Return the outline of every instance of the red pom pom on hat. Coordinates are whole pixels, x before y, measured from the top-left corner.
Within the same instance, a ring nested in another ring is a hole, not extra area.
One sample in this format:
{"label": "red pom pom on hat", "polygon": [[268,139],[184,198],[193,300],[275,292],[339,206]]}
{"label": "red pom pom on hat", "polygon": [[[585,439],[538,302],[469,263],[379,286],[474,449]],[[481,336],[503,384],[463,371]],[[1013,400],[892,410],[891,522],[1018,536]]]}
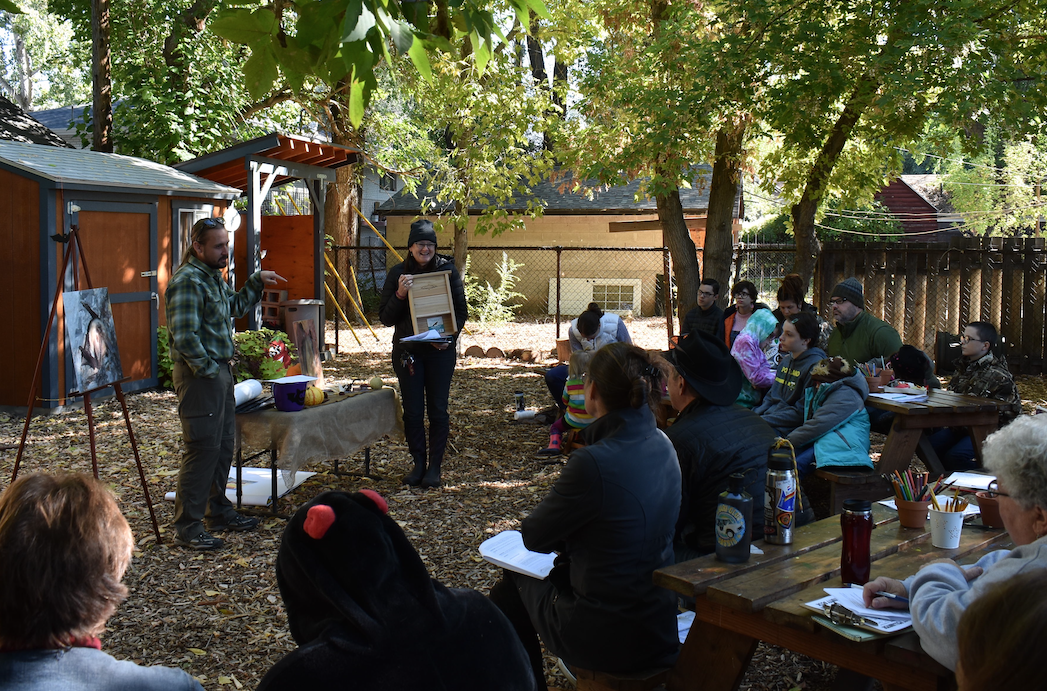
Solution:
{"label": "red pom pom on hat", "polygon": [[373,490],[369,489],[363,489],[359,491],[359,493],[366,496],[371,499],[382,512],[384,514],[388,515],[388,505],[385,499],[380,494]]}
{"label": "red pom pom on hat", "polygon": [[332,507],[322,504],[318,504],[309,508],[306,518],[303,525],[303,530],[312,538],[318,540],[322,538],[331,526],[335,522],[336,516]]}

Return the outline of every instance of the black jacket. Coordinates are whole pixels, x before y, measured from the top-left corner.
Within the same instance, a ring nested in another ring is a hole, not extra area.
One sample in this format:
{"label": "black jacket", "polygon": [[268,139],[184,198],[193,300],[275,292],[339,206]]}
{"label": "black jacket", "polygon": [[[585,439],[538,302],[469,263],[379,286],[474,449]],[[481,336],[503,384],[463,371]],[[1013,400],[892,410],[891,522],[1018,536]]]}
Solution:
{"label": "black jacket", "polygon": [[[450,271],[450,287],[457,326],[460,331],[468,317],[468,309],[462,279],[450,256],[435,255],[431,268],[422,270],[412,256],[408,255],[407,260],[388,269],[383,289],[379,309],[379,316],[382,323],[387,326],[394,326],[393,343],[394,347],[408,347],[399,345],[400,340],[415,333],[411,320],[409,300],[401,300],[396,294],[400,276],[405,273],[414,274],[442,271]],[[457,332],[453,339],[457,340]]]}
{"label": "black jacket", "polygon": [[672,444],[656,426],[653,413],[645,407],[614,411],[594,421],[584,433],[588,446],[573,452],[552,490],[522,523],[523,542],[531,551],[560,551],[556,567],[545,581],[524,577],[515,578],[523,600],[547,649],[579,667],[609,672],[626,672],[673,664],[678,650],[676,594],[653,583],[652,572],[673,563],[673,535],[681,491],[679,466]]}
{"label": "black jacket", "polygon": [[745,490],[753,497],[753,539],[763,539],[763,519],[764,493],[768,452],[776,436],[774,430],[755,413],[736,404],[717,406],[697,401],[680,412],[675,423],[666,432],[675,447],[682,471],[682,501],[677,528],[677,540],[694,550],[710,554],[715,548],[714,518],[719,494],[727,489],[729,475],[738,471],[746,475]]}
{"label": "black jacket", "polygon": [[723,341],[724,318],[722,309],[714,303],[708,310],[702,310],[700,306],[695,307],[687,313],[681,326],[681,338],[693,332],[703,331],[714,336],[719,340]]}

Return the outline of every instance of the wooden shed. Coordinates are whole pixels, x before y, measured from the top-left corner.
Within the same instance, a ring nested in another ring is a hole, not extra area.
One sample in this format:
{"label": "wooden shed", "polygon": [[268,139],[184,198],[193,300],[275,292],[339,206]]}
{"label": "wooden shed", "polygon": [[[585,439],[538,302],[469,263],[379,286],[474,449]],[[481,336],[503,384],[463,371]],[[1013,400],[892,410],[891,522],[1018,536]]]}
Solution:
{"label": "wooden shed", "polygon": [[[124,376],[131,377],[124,390],[135,390],[157,385],[156,327],[165,322],[163,296],[181,247],[195,220],[222,212],[241,191],[144,159],[92,151],[0,141],[0,267],[0,284],[8,312],[8,327],[15,342],[5,363],[6,376],[0,382],[0,406],[25,406],[49,312],[55,293],[64,245],[53,238],[78,225],[93,286],[108,287]],[[37,407],[52,408],[63,405],[75,384],[60,317],[48,340]],[[72,289],[72,267],[64,280],[66,289]]]}

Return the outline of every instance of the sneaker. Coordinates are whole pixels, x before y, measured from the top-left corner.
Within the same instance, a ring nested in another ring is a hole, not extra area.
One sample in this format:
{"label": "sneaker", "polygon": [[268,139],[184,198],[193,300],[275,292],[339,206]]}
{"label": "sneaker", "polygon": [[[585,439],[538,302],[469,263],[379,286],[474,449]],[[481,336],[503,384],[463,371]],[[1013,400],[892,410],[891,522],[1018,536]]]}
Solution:
{"label": "sneaker", "polygon": [[253,530],[260,524],[259,518],[242,515],[238,513],[234,513],[232,517],[222,522],[221,519],[211,521],[209,527],[212,532],[220,532],[228,530],[241,532]]}
{"label": "sneaker", "polygon": [[175,544],[189,548],[198,551],[203,551],[216,550],[221,548],[225,545],[222,539],[213,536],[209,532],[204,531],[189,540],[181,536],[176,534],[174,538]]}

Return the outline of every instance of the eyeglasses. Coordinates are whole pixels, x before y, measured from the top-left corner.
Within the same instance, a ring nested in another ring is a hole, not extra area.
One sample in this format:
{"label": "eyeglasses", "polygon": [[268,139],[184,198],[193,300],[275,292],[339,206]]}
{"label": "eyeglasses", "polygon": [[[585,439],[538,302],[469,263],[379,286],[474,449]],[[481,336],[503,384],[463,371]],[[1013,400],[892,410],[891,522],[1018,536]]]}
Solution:
{"label": "eyeglasses", "polygon": [[837,306],[848,302],[847,298],[834,298],[836,297],[830,299],[830,305]]}
{"label": "eyeglasses", "polygon": [[733,295],[734,299],[744,298],[755,299],[746,292],[740,292]]}
{"label": "eyeglasses", "polygon": [[987,491],[991,497],[1004,497],[1013,498],[1013,496],[1009,493],[1001,491],[996,480],[992,480],[989,484]]}
{"label": "eyeglasses", "polygon": [[989,342],[984,339],[973,338],[973,337],[966,335],[962,335],[960,338],[960,344],[966,344],[972,342],[972,341],[977,342]]}
{"label": "eyeglasses", "polygon": [[436,245],[432,242],[428,242],[420,241],[413,244],[421,249],[435,249]]}
{"label": "eyeglasses", "polygon": [[716,295],[714,292],[708,291],[699,290],[698,293],[701,296],[709,297],[713,297]]}

